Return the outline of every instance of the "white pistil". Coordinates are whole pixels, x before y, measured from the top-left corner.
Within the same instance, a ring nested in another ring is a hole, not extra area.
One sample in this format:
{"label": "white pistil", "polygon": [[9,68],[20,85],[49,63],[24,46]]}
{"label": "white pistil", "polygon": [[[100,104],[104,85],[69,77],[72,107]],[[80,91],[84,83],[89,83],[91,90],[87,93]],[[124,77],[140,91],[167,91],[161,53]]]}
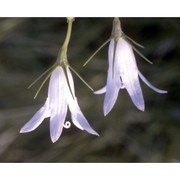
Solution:
{"label": "white pistil", "polygon": [[63,126],[63,127],[67,129],[71,127],[71,122],[70,121],[66,121]]}

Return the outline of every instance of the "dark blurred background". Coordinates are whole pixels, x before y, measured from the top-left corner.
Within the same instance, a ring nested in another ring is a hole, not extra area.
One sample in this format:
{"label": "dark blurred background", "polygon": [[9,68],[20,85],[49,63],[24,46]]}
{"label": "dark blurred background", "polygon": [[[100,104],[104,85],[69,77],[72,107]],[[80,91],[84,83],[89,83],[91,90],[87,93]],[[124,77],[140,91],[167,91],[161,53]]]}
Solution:
{"label": "dark blurred background", "polygon": [[[19,134],[20,129],[44,103],[47,96],[48,81],[44,86],[38,97],[34,101],[33,97],[41,82],[41,80],[29,90],[26,89],[37,77],[51,66],[55,62],[58,52],[60,46],[63,42],[66,34],[67,24],[65,18],[0,18],[0,162],[179,162],[180,158],[180,66],[180,18],[121,18],[122,28],[125,33],[136,41],[145,46],[145,49],[139,50],[154,63],[150,65],[137,55],[137,63],[140,70],[150,82],[158,88],[168,90],[168,94],[157,94],[141,82],[146,106],[145,112],[140,112],[132,103],[125,89],[121,90],[117,101],[112,111],[105,118],[103,115],[103,103],[104,95],[96,96],[74,75],[76,94],[78,98],[81,109],[91,125],[100,135],[100,137],[96,137],[78,129],[72,124],[71,129],[64,129],[60,139],[54,144],[51,142],[49,134],[49,119],[46,119],[35,131],[25,134]],[[100,88],[105,84],[108,65],[107,57],[108,45],[101,50],[85,68],[81,68],[83,64],[98,47],[110,37],[113,18],[76,18],[73,27],[72,36],[69,47],[68,56],[69,62],[90,85],[96,90]],[[69,111],[66,119],[71,121]]]}

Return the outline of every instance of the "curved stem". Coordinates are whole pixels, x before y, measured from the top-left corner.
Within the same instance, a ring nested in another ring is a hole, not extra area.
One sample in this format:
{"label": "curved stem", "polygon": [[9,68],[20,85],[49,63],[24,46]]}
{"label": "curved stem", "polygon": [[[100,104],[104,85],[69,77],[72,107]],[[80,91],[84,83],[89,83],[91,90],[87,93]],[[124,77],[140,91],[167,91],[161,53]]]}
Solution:
{"label": "curved stem", "polygon": [[72,29],[72,24],[74,20],[74,18],[70,17],[68,18],[67,19],[68,26],[66,36],[63,44],[59,51],[58,58],[58,62],[59,60],[61,65],[61,63],[64,64],[68,64],[67,59],[67,50],[69,43],[71,35]]}
{"label": "curved stem", "polygon": [[72,24],[74,20],[74,18],[70,17],[67,18],[68,27],[66,37],[64,42],[62,46],[62,48],[66,48],[67,49],[70,39],[72,30]]}

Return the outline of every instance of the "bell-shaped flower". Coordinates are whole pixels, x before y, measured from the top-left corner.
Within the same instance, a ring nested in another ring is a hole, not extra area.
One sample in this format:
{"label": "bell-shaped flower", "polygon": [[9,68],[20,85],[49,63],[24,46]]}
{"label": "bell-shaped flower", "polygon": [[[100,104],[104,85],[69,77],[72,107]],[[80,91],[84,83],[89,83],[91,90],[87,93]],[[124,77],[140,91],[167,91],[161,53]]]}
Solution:
{"label": "bell-shaped flower", "polygon": [[48,96],[45,103],[25,125],[21,128],[20,132],[23,133],[29,132],[34,130],[35,129],[42,123],[44,119],[50,117],[50,136],[53,143],[57,141],[61,134],[63,129],[63,127],[69,126],[69,122],[65,122],[65,120],[67,113],[68,107],[69,107],[71,114],[71,119],[75,126],[82,130],[85,130],[91,134],[96,135],[98,135],[98,133],[92,129],[82,112],[78,104],[77,99],[75,95],[74,84],[71,72],[70,71],[68,66],[63,67],[61,66],[57,66],[53,71],[51,75],[48,92]]}
{"label": "bell-shaped flower", "polygon": [[121,26],[119,18],[114,18],[113,23],[113,27],[111,37],[95,51],[95,53],[85,62],[84,67],[97,53],[97,52],[109,42],[110,42],[108,54],[108,59],[109,65],[108,70],[107,81],[106,86],[99,90],[94,93],[99,94],[106,93],[105,96],[103,109],[104,111],[104,115],[107,115],[112,109],[117,99],[118,95],[120,89],[126,89],[132,101],[137,108],[142,111],[145,109],[144,100],[139,80],[139,76],[143,82],[156,92],[161,93],[167,93],[167,91],[162,90],[158,89],[148,82],[146,78],[140,72],[137,67],[136,60],[133,51],[133,49],[143,58],[150,63],[152,63],[138,51],[133,44],[143,48],[143,46],[139,44],[126,35],[122,31]]}
{"label": "bell-shaped flower", "polygon": [[[116,52],[115,49],[115,43],[113,38],[110,42],[108,55],[109,65],[106,86],[99,90],[95,92],[97,94],[106,93],[105,96],[103,109],[104,111],[104,115],[107,115],[112,109],[116,101],[120,89],[126,89],[132,101],[137,108],[142,111],[145,109],[144,100],[139,80],[139,76],[143,82],[155,91],[159,93],[167,93],[167,91],[162,90],[158,89],[148,82],[147,80],[141,73],[138,69],[132,47],[124,38],[120,38],[117,43],[116,48]],[[114,50],[115,51],[115,58],[114,55]]]}

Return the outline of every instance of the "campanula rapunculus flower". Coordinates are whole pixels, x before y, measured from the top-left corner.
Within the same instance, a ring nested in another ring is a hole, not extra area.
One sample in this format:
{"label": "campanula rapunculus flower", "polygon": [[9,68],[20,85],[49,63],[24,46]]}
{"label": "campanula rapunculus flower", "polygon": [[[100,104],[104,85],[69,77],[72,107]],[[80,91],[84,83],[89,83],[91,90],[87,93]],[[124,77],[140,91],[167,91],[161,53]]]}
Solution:
{"label": "campanula rapunculus flower", "polygon": [[[73,68],[69,64],[67,58],[67,49],[70,37],[73,19],[69,18],[68,21],[68,32],[64,43],[62,47],[58,56],[58,59],[55,65],[51,69],[50,74],[46,77],[50,77],[50,81],[48,91],[48,96],[45,103],[35,114],[21,129],[19,132],[24,133],[32,131],[38,127],[42,123],[44,119],[50,117],[50,136],[53,143],[57,141],[61,134],[64,126],[66,128],[70,127],[71,122],[65,120],[67,113],[68,107],[71,113],[71,117],[73,124],[82,130],[85,130],[91,134],[98,136],[98,133],[92,129],[82,112],[78,104],[76,96],[75,97],[74,83],[72,75],[70,69],[77,74]],[[40,90],[41,88],[43,86],[40,86]]]}
{"label": "campanula rapunculus flower", "polygon": [[[87,121],[80,108],[77,101],[77,98],[75,97],[74,84],[72,76],[68,66],[67,66],[65,70],[60,66],[57,66],[51,75],[48,92],[48,96],[45,103],[35,114],[28,123],[24,125],[20,131],[22,133],[24,133],[32,131],[38,127],[43,121],[46,118],[50,117],[50,134],[52,142],[56,142],[60,136],[62,132],[64,126],[66,127],[65,119],[67,114],[68,107],[69,107],[71,114],[72,123],[82,130],[85,130],[90,133],[96,135],[98,135],[91,127]],[[71,92],[69,88],[68,83],[68,81],[71,89]],[[67,76],[66,78],[65,72],[66,70]]]}
{"label": "campanula rapunculus flower", "polygon": [[133,48],[138,54],[140,54],[145,60],[150,61],[142,55],[133,45],[132,43],[141,47],[143,47],[137,43],[123,33],[121,29],[120,21],[118,18],[114,18],[112,34],[109,40],[104,43],[89,59],[86,63],[106,44],[110,41],[108,55],[108,60],[109,64],[107,78],[106,86],[99,90],[94,93],[96,94],[100,94],[105,93],[104,105],[103,106],[104,115],[107,115],[112,109],[117,99],[118,95],[120,89],[126,89],[132,101],[137,108],[142,111],[145,109],[144,100],[139,80],[139,78],[147,85],[155,91],[159,93],[167,93],[167,91],[162,90],[158,89],[151,84],[147,80],[141,73],[138,69],[137,66],[135,57],[133,52]]}

